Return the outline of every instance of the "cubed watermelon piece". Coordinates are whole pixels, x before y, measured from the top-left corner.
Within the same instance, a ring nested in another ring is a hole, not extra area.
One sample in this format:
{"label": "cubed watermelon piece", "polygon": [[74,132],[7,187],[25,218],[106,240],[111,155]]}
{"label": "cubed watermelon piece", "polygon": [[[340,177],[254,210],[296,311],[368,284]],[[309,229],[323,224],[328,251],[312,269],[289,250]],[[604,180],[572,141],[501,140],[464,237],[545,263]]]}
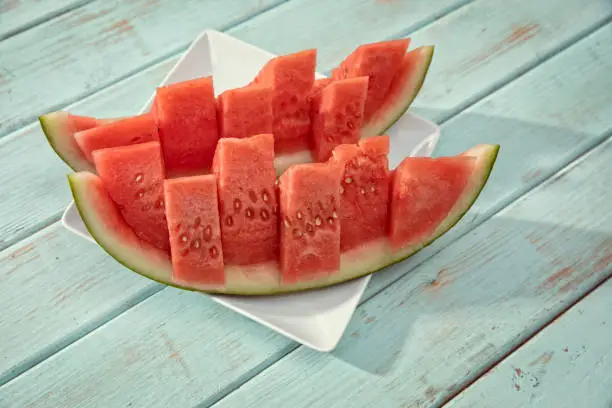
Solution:
{"label": "cubed watermelon piece", "polygon": [[387,234],[389,195],[389,165],[387,156],[389,152],[389,136],[379,136],[363,140],[357,144],[346,144],[338,146],[333,152],[333,161],[339,163],[343,169],[343,173],[340,190],[340,206],[339,210],[341,226],[341,251],[349,250],[376,239],[383,237]]}
{"label": "cubed watermelon piece", "polygon": [[151,112],[156,119],[158,125],[166,172],[169,176],[192,175],[206,172],[210,170],[218,136],[216,113],[216,101],[214,95],[212,77],[209,76],[172,84],[157,89],[154,105],[155,110]]}
{"label": "cubed watermelon piece", "polygon": [[311,125],[310,118],[310,102],[309,95],[314,82],[316,59],[316,50],[312,49],[276,57],[269,61],[260,71],[254,81],[255,84],[273,86],[273,108],[274,118],[273,129],[276,154],[283,153],[289,153],[308,149],[308,143]]}
{"label": "cubed watermelon piece", "polygon": [[395,170],[392,179],[389,226],[389,238],[393,249],[398,250],[405,247],[418,247],[430,240],[436,229],[449,215],[454,206],[459,202],[461,197],[466,191],[477,162],[477,157],[460,154],[459,156],[434,158],[424,157],[406,157]]}
{"label": "cubed watermelon piece", "polygon": [[202,289],[207,287],[219,287],[225,283],[224,260],[219,222],[217,187],[217,181],[215,175],[209,174],[170,179],[165,181],[164,188],[173,269],[172,278],[175,283],[188,285]]}
{"label": "cubed watermelon piece", "polygon": [[332,72],[332,77],[334,80],[367,76],[369,77],[368,92],[364,110],[364,117],[367,121],[383,104],[394,77],[398,70],[410,43],[410,38],[405,39],[392,40],[366,44],[359,46],[336,68]]}
{"label": "cubed watermelon piece", "polygon": [[159,140],[156,122],[150,114],[143,114],[133,117],[129,117],[113,122],[75,133],[75,138],[80,148],[88,160],[92,161],[92,152],[100,149],[123,146],[155,141]]}
{"label": "cubed watermelon piece", "polygon": [[217,99],[219,134],[219,138],[244,138],[259,134],[268,133],[272,133],[273,119],[272,101],[273,91],[271,86],[261,86],[253,85],[250,86],[228,90],[222,93]]}
{"label": "cubed watermelon piece", "polygon": [[317,115],[313,117],[312,134],[313,157],[318,161],[326,161],[330,156],[333,148],[341,144],[350,144],[359,142],[365,101],[367,93],[368,76],[335,81],[324,88],[321,94],[319,111]]}
{"label": "cubed watermelon piece", "polygon": [[219,201],[224,258],[226,264],[243,265],[250,265],[278,259],[278,213],[275,186],[276,175],[274,165],[274,137],[270,134],[262,134],[243,139],[233,138],[224,138],[219,141],[215,155],[213,169],[218,179]]}
{"label": "cubed watermelon piece", "polygon": [[164,207],[163,183],[165,176],[161,151],[159,142],[150,142],[139,144],[102,149],[93,152],[93,159],[96,169],[110,196],[118,206],[127,224],[131,226],[137,236],[163,250],[169,250],[169,239]]}
{"label": "cubed watermelon piece", "polygon": [[310,163],[291,166],[279,179],[280,211],[280,250],[281,280],[283,284],[288,284],[322,278],[340,270],[340,226],[338,213],[340,180],[342,175],[342,167],[326,163]]}

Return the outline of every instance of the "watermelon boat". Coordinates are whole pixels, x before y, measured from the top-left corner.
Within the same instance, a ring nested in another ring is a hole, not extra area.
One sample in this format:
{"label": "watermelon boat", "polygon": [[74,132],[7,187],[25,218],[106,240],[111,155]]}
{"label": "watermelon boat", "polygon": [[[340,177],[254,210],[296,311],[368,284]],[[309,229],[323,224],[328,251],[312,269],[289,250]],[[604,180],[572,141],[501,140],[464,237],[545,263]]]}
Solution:
{"label": "watermelon boat", "polygon": [[370,137],[384,134],[410,106],[424,83],[433,55],[434,46],[424,46],[408,51],[410,39],[403,39],[360,45],[333,70],[330,78],[315,79],[316,50],[312,49],[275,57],[267,62],[249,84],[242,87],[228,89],[215,98],[212,76],[189,79],[157,88],[151,110],[135,117],[103,118],[75,115],[66,111],[57,111],[40,116],[39,121],[48,142],[57,154],[72,170],[96,172],[91,153],[97,149],[159,141],[164,159],[165,174],[170,177],[211,173],[214,152],[218,139],[228,137],[241,138],[263,133],[273,133],[275,148],[275,169],[278,176],[294,164],[326,161],[332,149],[340,144],[351,143]]}
{"label": "watermelon boat", "polygon": [[[414,254],[450,229],[470,208],[485,185],[496,159],[499,145],[479,145],[455,156],[433,158],[407,157],[394,169],[389,169],[387,155],[389,148],[387,136],[372,137],[355,144],[344,144],[335,148],[327,162],[293,165],[277,179],[274,170],[274,139],[270,133],[244,138],[228,138],[218,145],[214,159],[214,173],[163,180],[164,214],[155,211],[155,199],[160,193],[161,154],[157,142],[146,143],[146,150],[138,145],[100,150],[95,157],[114,163],[130,155],[132,164],[123,161],[121,177],[103,172],[96,174],[85,171],[70,174],[68,178],[77,209],[89,233],[108,254],[133,271],[164,284],[201,292],[252,296],[294,292],[330,286],[379,271]],[[131,208],[115,197],[138,195],[137,184],[149,180],[147,205],[134,204]],[[159,159],[156,172],[148,174],[153,155]],[[162,219],[167,222],[167,229],[156,227]],[[169,250],[162,242],[165,236]]]}

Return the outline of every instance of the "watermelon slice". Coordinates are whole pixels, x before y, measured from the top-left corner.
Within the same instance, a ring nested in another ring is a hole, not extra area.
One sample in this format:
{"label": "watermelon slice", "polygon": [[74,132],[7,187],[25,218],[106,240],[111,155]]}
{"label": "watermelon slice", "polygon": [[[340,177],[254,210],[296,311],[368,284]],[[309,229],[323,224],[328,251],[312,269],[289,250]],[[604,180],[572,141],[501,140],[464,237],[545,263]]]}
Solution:
{"label": "watermelon slice", "polygon": [[75,133],[81,131],[93,128],[97,126],[117,120],[118,119],[102,119],[86,116],[74,115],[66,111],[56,111],[38,117],[40,124],[49,144],[60,158],[71,168],[76,171],[95,171],[93,164],[84,154],[77,143],[74,137]]}
{"label": "watermelon slice", "polygon": [[394,77],[389,90],[378,109],[368,118],[364,120],[361,131],[361,139],[366,138],[371,136],[384,134],[408,109],[418,94],[423,84],[433,57],[434,50],[434,46],[422,46],[409,52],[405,55],[398,71]]}
{"label": "watermelon slice", "polygon": [[333,160],[341,164],[343,171],[340,193],[341,251],[344,251],[355,248],[387,235],[389,188],[389,166],[387,156],[389,152],[389,136],[379,136],[360,141],[359,145],[351,144],[339,145],[333,152]]}
{"label": "watermelon slice", "polygon": [[218,179],[219,201],[219,209],[222,221],[221,227],[225,265],[252,265],[278,259],[278,231],[277,202],[275,190],[274,141],[272,134],[261,134],[246,139],[226,138],[219,141],[214,159],[213,169]]}
{"label": "watermelon slice", "polygon": [[339,192],[342,170],[340,166],[323,163],[299,164],[288,169],[279,179],[280,203],[280,256],[282,284],[292,284],[310,280],[325,278],[339,269],[340,265],[340,227],[338,217]]}
{"label": "watermelon slice", "polygon": [[320,162],[325,161],[330,157],[333,148],[341,144],[357,143],[359,140],[365,101],[368,88],[368,77],[360,77],[334,81],[321,91],[319,107],[314,109],[318,112],[313,116],[312,135],[312,146],[314,159]]}
{"label": "watermelon slice", "polygon": [[166,172],[171,177],[198,174],[208,172],[211,168],[214,152],[218,138],[216,103],[213,91],[212,77],[208,76],[172,84],[157,89],[152,113],[156,119],[158,125]]}
{"label": "watermelon slice", "polygon": [[273,106],[274,120],[273,127],[275,150],[276,154],[291,153],[308,149],[308,142],[310,134],[310,101],[309,96],[314,82],[316,59],[316,50],[311,49],[276,57],[267,62],[258,74],[251,85],[255,84],[271,86],[273,90]]}
{"label": "watermelon slice", "polygon": [[345,58],[338,67],[332,70],[332,78],[335,80],[365,76],[369,77],[367,100],[366,99],[364,110],[364,118],[366,121],[382,106],[388,92],[390,90],[393,79],[399,68],[410,43],[410,38],[406,39],[392,40],[360,45],[355,51]]}
{"label": "watermelon slice", "polygon": [[172,279],[176,284],[187,284],[199,289],[213,288],[224,285],[225,280],[223,256],[217,199],[217,183],[215,175],[200,175],[166,180],[164,184],[164,190],[172,259],[173,272]]}
{"label": "watermelon slice", "polygon": [[[427,227],[420,230],[412,237],[398,226],[403,222],[415,223],[414,221],[397,218],[397,207],[390,217],[390,223],[395,225],[391,233],[348,250],[335,252],[340,245],[341,227],[334,216],[332,197],[338,202],[338,192],[333,192],[334,185],[338,188],[340,181],[331,168],[343,169],[333,160],[327,163],[297,166],[282,176],[280,181],[281,210],[288,218],[289,228],[284,224],[285,218],[279,221],[281,228],[281,262],[252,265],[224,267],[224,283],[208,284],[203,290],[200,282],[175,282],[171,260],[167,252],[153,246],[137,236],[127,223],[99,177],[89,172],[78,172],[68,176],[76,206],[90,234],[109,254],[132,270],[168,285],[211,293],[258,295],[292,292],[328,286],[360,277],[380,270],[390,264],[401,261],[449,230],[469,209],[485,185],[497,157],[499,145],[478,145],[458,156],[461,163],[470,162],[468,166],[436,166],[448,160],[425,159],[431,163],[404,164],[396,170],[393,186],[401,189],[412,188],[413,201],[402,200],[403,195],[398,191],[391,191],[392,205],[405,202],[410,212],[421,214],[423,219],[440,221],[424,222]],[[420,193],[418,183],[404,180],[423,180],[426,192],[431,190],[429,173],[432,169],[443,178],[443,191],[453,191],[454,201],[447,212],[449,197]],[[457,197],[456,188],[448,186],[448,180],[468,180],[459,182],[463,187]],[[323,228],[325,220],[326,236],[319,235],[323,230],[313,231],[316,227]],[[462,177],[445,173],[449,171],[465,173]],[[320,226],[317,221],[318,210],[328,218],[320,217]],[[118,149],[131,149],[143,146],[142,144]],[[317,238],[301,243],[305,236]],[[298,240],[287,241],[289,234]],[[419,209],[431,207],[430,213]],[[321,265],[319,270],[312,265]],[[328,219],[333,221],[334,229]],[[302,218],[298,216],[298,208]]]}
{"label": "watermelon slice", "polygon": [[149,113],[137,116],[125,118],[120,120],[74,133],[74,138],[84,154],[88,161],[92,162],[92,152],[100,149],[123,146],[159,140],[156,123],[153,117]]}
{"label": "watermelon slice", "polygon": [[273,95],[271,86],[259,86],[254,85],[241,88],[231,89],[224,92],[217,98],[217,102],[219,133],[219,138],[243,138],[258,134],[267,133],[271,133],[273,124],[272,97]]}
{"label": "watermelon slice", "polygon": [[127,224],[131,227],[139,238],[165,251],[169,250],[169,239],[165,211],[163,187],[164,173],[162,158],[159,141],[140,144],[103,149],[94,151],[93,158],[97,170],[109,194],[116,203]]}

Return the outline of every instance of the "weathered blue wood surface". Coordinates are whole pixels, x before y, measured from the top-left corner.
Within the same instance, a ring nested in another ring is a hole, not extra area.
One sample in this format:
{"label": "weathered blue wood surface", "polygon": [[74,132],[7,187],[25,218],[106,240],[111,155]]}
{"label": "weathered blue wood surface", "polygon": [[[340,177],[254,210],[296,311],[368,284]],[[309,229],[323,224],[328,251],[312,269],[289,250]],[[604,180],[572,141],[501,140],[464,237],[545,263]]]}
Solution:
{"label": "weathered blue wood surface", "polygon": [[77,8],[94,0],[57,0],[53,1],[29,0],[2,0],[0,3],[0,41],[36,26],[45,22],[72,9]]}
{"label": "weathered blue wood surface", "polygon": [[540,407],[596,407],[607,408],[612,406],[612,320],[609,313],[612,308],[612,280],[608,279],[603,285],[595,290],[551,325],[542,331],[516,352],[511,355],[461,394],[446,407],[451,408],[470,408],[500,406],[507,408]]}
{"label": "weathered blue wood surface", "polygon": [[[19,18],[9,18],[15,29],[2,24],[10,14],[0,13],[0,32],[24,31],[0,43],[0,136],[15,131],[0,141],[0,311],[0,406],[206,406],[243,407],[247,398],[256,397],[261,406],[307,406],[313,397],[320,406],[367,406],[372,400],[386,406],[430,406],[447,400],[610,273],[609,188],[588,174],[610,172],[610,141],[598,146],[612,131],[610,22],[612,5],[608,0],[566,1],[561,8],[553,1],[450,0],[428,1],[315,1],[216,2],[128,1],[112,7],[100,0],[79,8],[77,2],[56,1],[34,9],[32,1],[20,1]],[[410,35],[414,44],[436,43],[435,61],[414,110],[445,125],[437,154],[454,154],[478,142],[502,143],[502,155],[489,185],[471,214],[451,233],[406,264],[375,276],[341,346],[332,356],[311,352],[197,295],[168,289],[125,271],[95,246],[74,237],[55,222],[70,199],[64,176],[68,169],[53,155],[35,124],[21,129],[40,113],[73,101],[71,112],[107,117],[135,113],[178,58],[177,53],[206,26],[230,28],[230,34],[279,54],[313,46],[319,49],[318,70],[326,72],[359,43]],[[542,181],[595,146],[563,178],[570,185]],[[563,201],[563,205],[547,209],[546,200]],[[519,315],[509,317],[507,305],[516,306]],[[40,65],[53,58],[56,67]],[[346,398],[358,394],[358,405]],[[37,25],[46,16],[60,16]]]}

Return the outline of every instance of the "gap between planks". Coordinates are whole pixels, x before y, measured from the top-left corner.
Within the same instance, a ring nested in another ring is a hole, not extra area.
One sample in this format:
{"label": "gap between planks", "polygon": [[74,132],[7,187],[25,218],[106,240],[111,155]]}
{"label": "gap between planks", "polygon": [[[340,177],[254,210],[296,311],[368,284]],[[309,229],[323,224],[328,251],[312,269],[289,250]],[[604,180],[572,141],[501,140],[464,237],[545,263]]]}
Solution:
{"label": "gap between planks", "polygon": [[460,387],[454,392],[450,394],[441,402],[440,407],[443,408],[453,401],[458,395],[467,390],[479,380],[483,377],[487,375],[509,357],[516,352],[535,337],[556,322],[588,296],[607,282],[611,280],[612,276],[608,276],[596,284],[575,300],[576,301],[571,302],[556,315],[533,333],[528,336],[516,345],[510,349],[496,361],[494,361],[477,376],[461,387]]}
{"label": "gap between planks", "polygon": [[[83,338],[125,312],[163,290],[165,286],[148,288],[142,296],[125,303],[119,307],[110,315],[90,325],[78,333],[76,338],[68,338],[52,347],[47,353],[43,353],[23,363],[15,373],[7,378],[0,379],[0,387],[19,377],[25,372],[60,351]],[[495,84],[482,93],[473,98],[473,102],[462,105],[440,121],[442,125],[485,97],[499,90],[563,51],[570,46],[576,43],[610,23],[612,18],[607,19],[584,30],[572,37],[560,46],[555,47],[531,64],[527,64],[524,69]],[[489,214],[481,218],[443,248],[439,249],[428,257],[415,265],[412,270],[438,253],[447,246],[460,239],[475,228],[517,200],[557,174],[559,170],[548,177],[539,181],[521,193],[517,193],[509,197],[507,203],[497,208],[493,208]],[[608,132],[603,138],[586,147],[582,153],[560,163],[560,169],[565,168],[581,156],[590,152],[609,138],[612,133]],[[270,359],[272,361],[252,376],[244,375],[246,379],[242,384],[246,383],[257,376],[264,370],[282,359],[289,354],[301,347],[298,343],[287,348],[284,353],[279,353],[278,359]],[[365,298],[360,302],[360,306],[377,296],[383,290],[392,285],[405,275],[401,275]],[[226,387],[226,392],[220,392],[218,398],[210,398],[210,405],[202,405],[207,406],[215,404],[241,386],[234,385]],[[12,246],[26,238],[26,236],[10,244]],[[54,222],[44,225],[43,229],[53,226]],[[462,7],[455,7],[450,13]],[[34,234],[42,229],[36,229]],[[275,5],[266,10],[279,6]],[[399,35],[392,38],[400,38]]]}

